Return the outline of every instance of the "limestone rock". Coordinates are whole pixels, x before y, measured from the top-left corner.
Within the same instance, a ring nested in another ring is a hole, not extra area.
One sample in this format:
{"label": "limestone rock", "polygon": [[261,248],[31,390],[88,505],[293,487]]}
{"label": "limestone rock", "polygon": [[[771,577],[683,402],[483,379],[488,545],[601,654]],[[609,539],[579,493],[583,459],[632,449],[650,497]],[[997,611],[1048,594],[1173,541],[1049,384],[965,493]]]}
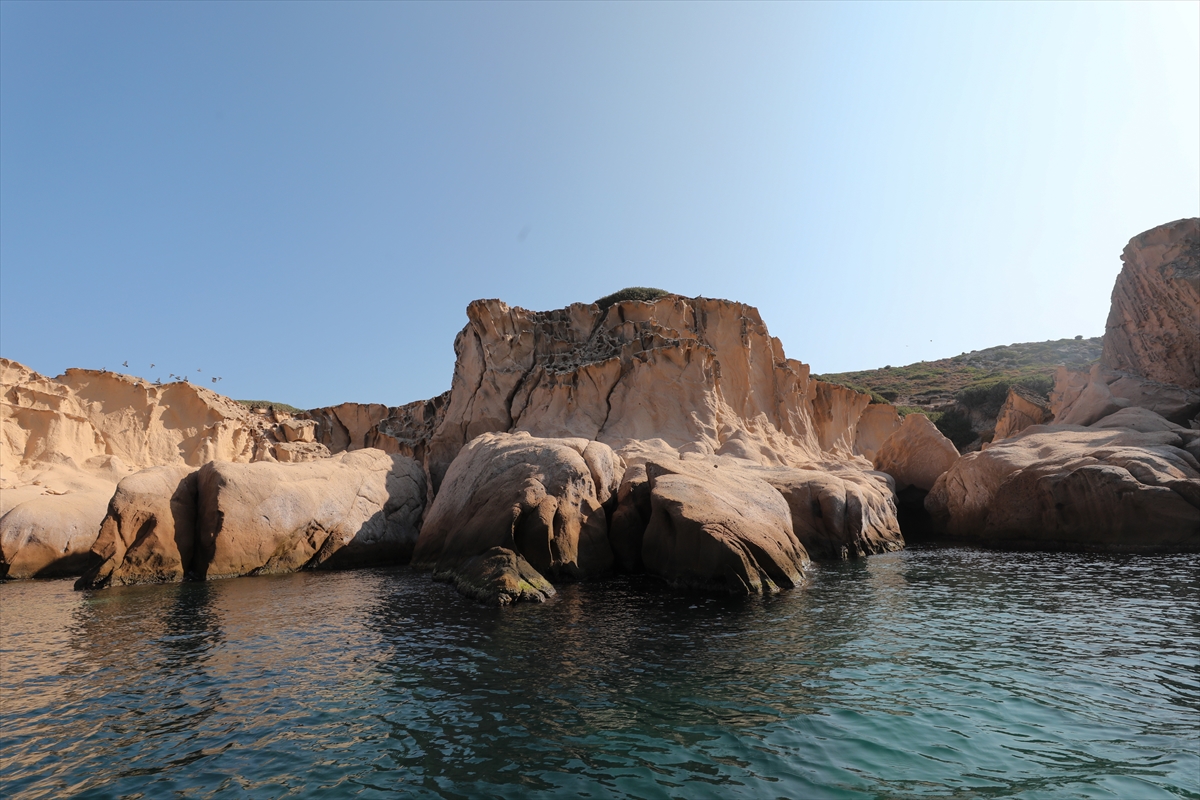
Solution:
{"label": "limestone rock", "polygon": [[191,568],[195,539],[197,471],[187,466],[149,468],[125,478],[117,486],[99,530],[99,535],[91,549],[95,563],[76,583],[76,589],[180,581]]}
{"label": "limestone rock", "polygon": [[742,594],[768,593],[802,584],[809,558],[793,530],[790,510],[782,495],[765,481],[740,468],[730,468],[725,458],[697,457],[684,460],[659,459],[645,463],[650,486],[651,515],[642,540],[642,561],[647,571],[678,587]]}
{"label": "limestone rock", "polygon": [[[1200,464],[1188,448],[1200,433],[1175,426],[1143,433],[1127,428],[1064,426],[1034,426],[982,452],[965,455],[939,479],[926,499],[926,507],[947,534],[998,546],[1126,551],[1200,550]],[[1127,421],[1151,412],[1118,411]]]}
{"label": "limestone rock", "polygon": [[1018,385],[1012,385],[1009,389],[1006,399],[998,414],[993,439],[993,443],[1009,437],[1030,426],[1049,423],[1053,416],[1047,401],[1033,392]]}
{"label": "limestone rock", "polygon": [[132,469],[179,464],[198,466],[212,460],[246,462],[253,458],[257,443],[269,437],[270,421],[227,398],[185,381],[158,386],[130,376],[94,370],[70,369],[57,378],[46,378],[8,359],[0,359],[0,390],[0,454],[7,465],[35,465],[51,457],[68,458],[79,464],[90,458],[114,455]]}
{"label": "limestone rock", "polygon": [[506,605],[517,601],[542,602],[556,594],[554,587],[521,556],[506,548],[494,547],[459,564],[455,568],[433,573],[435,579],[452,582],[461,593],[489,605]]}
{"label": "limestone rock", "polygon": [[306,441],[290,441],[277,443],[273,445],[272,451],[276,460],[283,463],[295,463],[321,460],[330,456],[330,452],[324,444]]}
{"label": "limestone rock", "polygon": [[195,571],[198,578],[209,578],[287,572],[308,568],[339,568],[367,564],[404,563],[412,554],[425,501],[425,477],[418,463],[404,456],[386,454],[376,449],[362,449],[318,461],[293,464],[211,462],[200,469],[198,476],[198,522]]}
{"label": "limestone rock", "polygon": [[1176,385],[1193,391],[1200,390],[1200,220],[1192,217],[1156,227],[1132,238],[1122,254],[1123,267],[1115,284],[1104,338],[1103,365],[1111,369],[1128,372],[1159,383]]}
{"label": "limestone rock", "polygon": [[453,462],[424,522],[412,565],[444,573],[455,571],[471,559],[500,547],[513,551],[544,576],[578,578],[602,574],[610,570],[614,560],[607,536],[607,518],[600,495],[616,491],[615,470],[622,465],[608,447],[588,440],[535,438],[526,433],[510,434],[488,433],[473,439]]}
{"label": "limestone rock", "polygon": [[875,468],[894,477],[897,492],[912,486],[927,491],[931,489],[938,477],[953,465],[960,457],[956,448],[934,425],[927,417],[921,414],[909,414],[904,419],[899,429],[892,434],[879,450],[875,462]]}

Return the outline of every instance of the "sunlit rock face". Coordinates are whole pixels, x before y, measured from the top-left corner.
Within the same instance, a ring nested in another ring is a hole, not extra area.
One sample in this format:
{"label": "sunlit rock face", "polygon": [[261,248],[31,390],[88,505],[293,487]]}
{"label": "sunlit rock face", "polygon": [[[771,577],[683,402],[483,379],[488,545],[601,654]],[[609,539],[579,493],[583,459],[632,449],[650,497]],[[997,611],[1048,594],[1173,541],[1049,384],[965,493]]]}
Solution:
{"label": "sunlit rock face", "polygon": [[1122,255],[1123,267],[1116,281],[1105,331],[1102,363],[1110,369],[1132,373],[1153,382],[1176,385],[1190,390],[1200,390],[1200,218],[1180,220],[1151,229],[1131,239]]}
{"label": "sunlit rock face", "polygon": [[493,300],[477,301],[468,307],[468,324],[455,340],[456,366],[449,401],[428,445],[427,466],[436,487],[461,446],[483,432],[525,431],[536,437],[575,437],[607,443],[629,460],[644,452],[665,451],[735,456],[761,464],[793,465],[831,457],[846,459],[854,456],[856,425],[870,399],[854,391],[810,379],[807,365],[786,357],[779,341],[770,336],[756,309],[731,301],[671,296],[654,302],[623,301],[601,311],[598,306],[578,304],[551,312],[532,312]]}

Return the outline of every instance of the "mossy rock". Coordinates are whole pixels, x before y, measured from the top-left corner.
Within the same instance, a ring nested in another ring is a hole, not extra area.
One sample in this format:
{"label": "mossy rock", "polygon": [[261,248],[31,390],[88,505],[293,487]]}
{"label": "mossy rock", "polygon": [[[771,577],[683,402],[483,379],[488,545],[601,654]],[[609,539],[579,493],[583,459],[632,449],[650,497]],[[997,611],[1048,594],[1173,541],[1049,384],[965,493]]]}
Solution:
{"label": "mossy rock", "polygon": [[617,303],[627,301],[637,301],[650,302],[671,295],[668,291],[650,287],[628,287],[603,297],[595,301],[602,311]]}

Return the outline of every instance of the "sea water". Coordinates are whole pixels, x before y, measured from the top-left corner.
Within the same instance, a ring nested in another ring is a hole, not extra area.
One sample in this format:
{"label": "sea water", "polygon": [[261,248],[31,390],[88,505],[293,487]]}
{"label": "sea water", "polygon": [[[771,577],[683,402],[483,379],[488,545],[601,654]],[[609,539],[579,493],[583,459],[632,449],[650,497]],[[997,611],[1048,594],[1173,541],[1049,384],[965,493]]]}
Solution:
{"label": "sea water", "polygon": [[68,580],[0,584],[0,796],[7,798],[407,797],[872,798],[1200,798],[1200,557],[1007,553],[954,548],[916,548],[812,570],[807,586],[771,598],[731,599],[681,593],[640,577],[566,586],[548,603],[487,609],[404,567],[75,592]]}

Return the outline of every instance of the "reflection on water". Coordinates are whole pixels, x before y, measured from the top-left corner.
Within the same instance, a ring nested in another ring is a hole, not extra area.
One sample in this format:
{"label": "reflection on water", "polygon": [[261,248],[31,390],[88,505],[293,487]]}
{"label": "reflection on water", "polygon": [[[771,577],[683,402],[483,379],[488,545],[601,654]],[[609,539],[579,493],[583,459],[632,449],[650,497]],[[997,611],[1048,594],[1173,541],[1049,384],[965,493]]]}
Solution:
{"label": "reflection on water", "polygon": [[284,795],[474,797],[582,796],[587,797],[1200,797],[1200,557],[1118,557],[917,549],[815,570],[809,587],[771,598],[732,600],[682,594],[628,579],[566,588],[547,605],[485,609],[407,569],[293,575],[75,593],[65,581],[0,585],[0,654],[4,695],[0,734],[0,795],[7,797],[278,797]]}

